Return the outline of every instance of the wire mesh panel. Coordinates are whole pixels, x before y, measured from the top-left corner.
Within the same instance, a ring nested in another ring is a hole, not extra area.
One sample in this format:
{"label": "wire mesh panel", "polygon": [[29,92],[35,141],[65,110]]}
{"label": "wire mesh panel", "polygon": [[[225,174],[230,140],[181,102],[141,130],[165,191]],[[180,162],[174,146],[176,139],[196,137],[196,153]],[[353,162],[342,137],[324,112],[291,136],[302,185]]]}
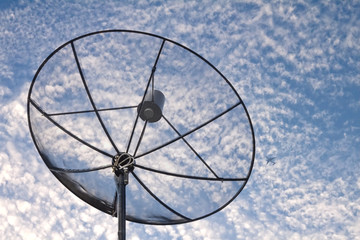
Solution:
{"label": "wire mesh panel", "polygon": [[[54,175],[71,191],[89,204],[109,214],[116,215],[116,188],[113,170],[114,158],[124,152],[133,159],[126,196],[126,219],[132,221],[150,224],[173,224],[193,221],[217,212],[226,206],[241,192],[248,180],[253,166],[255,150],[255,141],[251,121],[245,106],[237,92],[226,78],[211,64],[195,52],[171,40],[150,33],[122,30],[110,30],[91,33],[74,39],[57,48],[42,64],[36,73],[30,88],[28,99],[28,113],[31,135],[42,158]],[[153,96],[156,91],[164,96],[163,107],[155,113],[153,106],[157,107]],[[156,121],[149,121],[154,114],[160,114]]]}

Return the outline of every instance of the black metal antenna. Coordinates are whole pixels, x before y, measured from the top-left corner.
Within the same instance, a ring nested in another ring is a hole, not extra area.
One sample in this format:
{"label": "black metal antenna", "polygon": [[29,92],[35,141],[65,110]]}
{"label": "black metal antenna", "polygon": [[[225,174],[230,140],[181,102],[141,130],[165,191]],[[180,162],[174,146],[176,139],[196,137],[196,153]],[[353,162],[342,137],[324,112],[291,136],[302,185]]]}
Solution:
{"label": "black metal antenna", "polygon": [[219,70],[196,52],[174,41],[154,34],[130,30],[104,30],[83,35],[64,43],[46,58],[37,71],[30,86],[28,98],[28,119],[31,136],[42,159],[53,174],[63,185],[88,204],[108,214],[118,218],[118,240],[126,240],[126,221],[159,225],[187,223],[207,217],[223,209],[239,195],[250,178],[255,158],[255,135],[249,114],[244,103],[233,86]]}

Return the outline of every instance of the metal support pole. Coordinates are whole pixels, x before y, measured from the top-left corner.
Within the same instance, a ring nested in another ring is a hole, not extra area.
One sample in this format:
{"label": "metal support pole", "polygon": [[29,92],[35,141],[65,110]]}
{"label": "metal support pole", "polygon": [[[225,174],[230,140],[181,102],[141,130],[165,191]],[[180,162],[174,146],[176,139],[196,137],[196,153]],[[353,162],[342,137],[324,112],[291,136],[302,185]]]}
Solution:
{"label": "metal support pole", "polygon": [[125,240],[126,238],[126,193],[125,188],[128,181],[128,173],[127,169],[122,169],[124,170],[119,171],[119,175],[115,175],[116,184],[117,188],[117,207],[116,212],[117,210],[118,226],[118,239],[121,240]]}

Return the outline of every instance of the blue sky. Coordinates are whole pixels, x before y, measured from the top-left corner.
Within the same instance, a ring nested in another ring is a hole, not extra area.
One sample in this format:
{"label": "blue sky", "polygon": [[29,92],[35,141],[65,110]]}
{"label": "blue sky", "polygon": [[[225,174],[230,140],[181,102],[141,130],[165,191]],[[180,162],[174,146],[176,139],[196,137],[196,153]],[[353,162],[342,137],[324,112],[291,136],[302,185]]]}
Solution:
{"label": "blue sky", "polygon": [[[194,50],[208,60],[228,78],[244,101],[252,119],[256,136],[256,159],[251,178],[241,194],[224,210],[205,219],[182,225],[154,226],[127,222],[127,239],[354,239],[360,235],[360,179],[358,175],[360,168],[360,15],[360,3],[356,1],[296,1],[286,2],[248,1],[205,2],[189,1],[137,1],[108,1],[104,3],[96,1],[1,1],[0,6],[0,135],[0,235],[5,239],[116,239],[117,220],[91,207],[66,190],[48,170],[36,150],[30,136],[27,121],[26,102],[31,80],[42,61],[57,47],[73,38],[86,33],[106,29],[130,29],[154,33],[176,41]],[[266,164],[266,156],[276,156],[276,165]]]}

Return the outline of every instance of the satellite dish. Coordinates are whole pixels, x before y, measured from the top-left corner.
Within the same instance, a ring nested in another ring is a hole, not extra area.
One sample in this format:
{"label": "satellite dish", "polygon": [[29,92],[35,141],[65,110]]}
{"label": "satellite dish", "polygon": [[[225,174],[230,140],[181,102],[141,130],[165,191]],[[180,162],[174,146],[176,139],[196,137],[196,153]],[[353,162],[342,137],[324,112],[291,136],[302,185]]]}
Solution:
{"label": "satellite dish", "polygon": [[120,239],[125,239],[125,220],[146,224],[160,225],[186,223],[204,218],[221,210],[237,197],[247,183],[253,167],[255,154],[255,140],[253,128],[247,109],[236,90],[220,71],[197,53],[174,41],[154,34],[128,30],[107,30],[90,33],[73,39],[60,46],[46,58],[37,71],[31,84],[28,97],[28,118],[31,135],[37,149],[44,162],[56,178],[73,193],[92,206],[119,219],[118,234]]}

